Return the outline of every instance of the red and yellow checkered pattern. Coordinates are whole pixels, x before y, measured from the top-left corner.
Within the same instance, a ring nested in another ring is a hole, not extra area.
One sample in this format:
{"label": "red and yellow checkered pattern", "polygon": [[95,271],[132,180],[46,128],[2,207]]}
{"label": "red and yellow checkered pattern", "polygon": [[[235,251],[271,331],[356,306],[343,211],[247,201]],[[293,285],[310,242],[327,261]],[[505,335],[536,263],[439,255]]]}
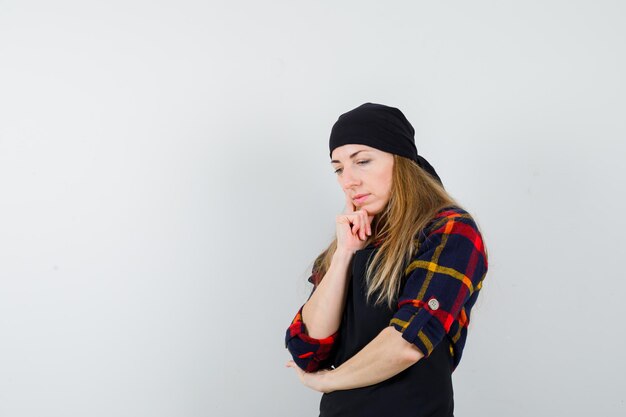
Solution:
{"label": "red and yellow checkered pattern", "polygon": [[[488,264],[482,237],[475,222],[469,213],[459,207],[450,207],[441,211],[422,232],[417,252],[405,270],[404,282],[395,313],[389,324],[401,332],[404,339],[414,344],[428,357],[445,335],[450,339],[455,370],[459,363],[467,336],[471,310],[476,301],[488,269]],[[285,344],[298,366],[308,372],[318,370],[323,361],[329,357],[333,344],[337,342],[338,332],[324,339],[315,339],[308,336],[302,320],[302,306],[286,332]]]}

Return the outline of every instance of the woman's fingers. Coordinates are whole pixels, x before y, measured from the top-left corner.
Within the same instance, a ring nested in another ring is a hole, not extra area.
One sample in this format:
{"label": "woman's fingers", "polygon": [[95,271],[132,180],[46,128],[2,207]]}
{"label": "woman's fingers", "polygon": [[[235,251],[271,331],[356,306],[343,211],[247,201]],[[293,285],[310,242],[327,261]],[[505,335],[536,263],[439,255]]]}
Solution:
{"label": "woman's fingers", "polygon": [[359,217],[357,213],[351,214],[345,214],[338,216],[338,223],[342,223],[346,225],[348,231],[353,237],[357,237],[358,230],[361,228],[360,221]]}
{"label": "woman's fingers", "polygon": [[[346,208],[345,212],[337,216],[336,220],[337,226],[337,237],[338,247],[343,249],[346,248],[354,251],[363,246],[362,242],[366,242],[372,234],[371,222],[373,221],[374,216],[372,216],[363,208],[356,210],[352,202],[346,194]],[[347,211],[355,210],[351,212]]]}
{"label": "woman's fingers", "polygon": [[346,193],[345,196],[345,207],[344,214],[350,215],[351,214],[356,214],[356,216],[348,216],[350,223],[352,224],[351,229],[353,236],[357,237],[361,240],[366,240],[367,236],[371,236],[372,233],[371,228],[371,222],[374,216],[370,216],[364,208],[357,210],[350,196]]}
{"label": "woman's fingers", "polygon": [[353,216],[352,216],[350,220],[352,224],[351,230],[352,234],[352,235],[356,237],[359,229],[360,227],[360,220],[358,214]]}
{"label": "woman's fingers", "polygon": [[351,226],[350,227],[351,232],[353,236],[358,238],[363,241],[367,239],[368,236],[371,236],[371,221],[374,217],[368,215],[366,210],[360,209],[351,215],[347,215],[346,217]]}
{"label": "woman's fingers", "polygon": [[359,221],[359,239],[361,240],[365,240],[365,222],[363,221],[363,217],[362,212],[363,211],[359,210],[359,217],[358,215]]}
{"label": "woman's fingers", "polygon": [[356,209],[352,200],[347,193],[345,196],[346,207],[344,211],[344,213],[348,214],[349,213],[353,213],[357,210]]}
{"label": "woman's fingers", "polygon": [[370,217],[365,209],[361,208],[358,212],[360,216],[362,228],[362,232],[361,237],[362,240],[366,240],[368,236],[371,236],[371,221]]}
{"label": "woman's fingers", "polygon": [[363,216],[364,228],[364,232],[365,232],[367,236],[371,236],[371,221],[373,217],[374,216],[369,216],[369,215],[366,209],[361,209]]}
{"label": "woman's fingers", "polygon": [[362,209],[358,211],[359,215],[359,238],[364,241],[371,235],[371,230],[368,219],[367,212]]}

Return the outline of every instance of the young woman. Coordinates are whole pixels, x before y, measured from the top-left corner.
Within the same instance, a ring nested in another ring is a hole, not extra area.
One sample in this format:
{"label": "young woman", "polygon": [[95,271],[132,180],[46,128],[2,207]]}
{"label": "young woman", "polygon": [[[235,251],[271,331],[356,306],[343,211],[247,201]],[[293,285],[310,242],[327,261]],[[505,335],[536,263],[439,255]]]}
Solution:
{"label": "young woman", "polygon": [[330,139],[331,164],[346,198],[346,208],[336,219],[336,238],[315,260],[309,280],[314,286],[307,302],[299,309],[286,332],[285,343],[293,358],[286,365],[295,369],[302,383],[323,393],[320,404],[320,417],[343,416],[453,416],[454,401],[451,375],[459,363],[466,340],[471,308],[475,303],[487,271],[487,254],[477,223],[445,190],[435,170],[417,151],[414,140],[414,129],[399,109],[378,104],[366,103],[338,117],[332,129]]}

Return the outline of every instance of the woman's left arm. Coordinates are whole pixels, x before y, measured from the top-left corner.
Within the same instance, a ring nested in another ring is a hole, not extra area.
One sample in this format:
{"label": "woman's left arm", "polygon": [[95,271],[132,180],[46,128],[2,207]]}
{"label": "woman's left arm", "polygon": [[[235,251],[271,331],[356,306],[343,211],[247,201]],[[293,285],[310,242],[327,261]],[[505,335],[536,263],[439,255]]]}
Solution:
{"label": "woman's left arm", "polygon": [[408,368],[424,356],[415,345],[405,340],[400,332],[392,326],[388,326],[360,351],[336,369],[309,373],[303,371],[292,361],[287,362],[287,366],[295,368],[303,384],[315,390],[326,393],[334,391],[357,388],[372,385],[388,379]]}

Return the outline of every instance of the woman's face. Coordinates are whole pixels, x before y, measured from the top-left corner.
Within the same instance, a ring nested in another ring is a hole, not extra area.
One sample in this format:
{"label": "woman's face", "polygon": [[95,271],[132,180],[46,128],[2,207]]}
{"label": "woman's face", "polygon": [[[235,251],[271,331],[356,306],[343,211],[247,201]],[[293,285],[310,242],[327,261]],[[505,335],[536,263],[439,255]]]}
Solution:
{"label": "woman's face", "polygon": [[331,164],[337,176],[338,181],[344,192],[353,202],[357,210],[364,207],[369,214],[375,215],[383,211],[390,197],[392,181],[392,172],[394,159],[392,154],[362,144],[347,144],[334,149],[331,156]]}

